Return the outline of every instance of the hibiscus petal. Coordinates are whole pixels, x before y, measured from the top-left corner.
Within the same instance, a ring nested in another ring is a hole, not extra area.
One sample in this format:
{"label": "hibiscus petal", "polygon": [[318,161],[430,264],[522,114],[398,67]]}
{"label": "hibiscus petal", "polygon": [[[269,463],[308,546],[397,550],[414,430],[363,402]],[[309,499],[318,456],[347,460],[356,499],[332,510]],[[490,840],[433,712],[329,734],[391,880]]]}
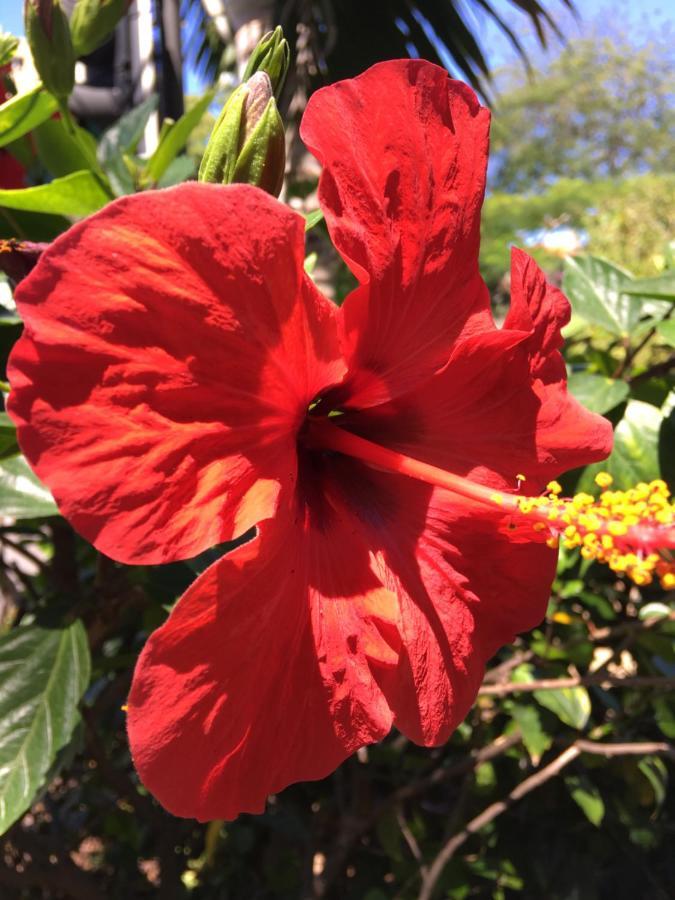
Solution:
{"label": "hibiscus petal", "polygon": [[538,265],[521,251],[514,251],[512,271],[512,304],[503,329],[487,331],[458,340],[446,367],[409,395],[366,412],[350,414],[343,419],[346,427],[410,456],[509,492],[517,488],[516,474],[525,474],[527,492],[536,493],[546,482],[569,469],[606,458],[612,447],[612,428],[608,420],[583,408],[567,391],[565,363],[559,351],[562,341],[560,330],[569,318],[569,304],[560,291],[548,285]]}
{"label": "hibiscus petal", "polygon": [[397,595],[400,612],[398,665],[385,670],[379,684],[394,715],[394,725],[414,741],[424,745],[438,745],[447,739],[472,707],[484,675],[485,664],[500,647],[512,642],[516,634],[534,627],[544,618],[558,555],[543,542],[525,541],[507,529],[500,512],[405,477],[372,470],[354,461],[345,459],[335,462],[337,479],[343,486],[343,502],[377,557],[381,581]]}
{"label": "hibiscus petal", "polygon": [[340,313],[351,373],[339,400],[350,407],[374,405],[410,389],[447,361],[450,345],[459,333],[490,327],[489,298],[478,271],[479,218],[484,189],[487,158],[489,115],[469,88],[448,78],[447,71],[421,60],[380,63],[357,78],[326,87],[312,95],[302,122],[301,137],[324,166],[318,193],[333,241],[362,285],[346,300]]}
{"label": "hibiscus petal", "polygon": [[222,187],[195,183],[121,199],[73,228],[52,244],[15,296],[26,330],[11,355],[9,412],[19,428],[19,442],[31,465],[52,491],[62,511],[78,531],[108,555],[120,561],[154,563],[192,556],[215,544],[240,534],[275,511],[281,484],[291,485],[296,477],[295,433],[313,396],[342,377],[333,309],[303,274],[304,242],[302,219],[262,192],[246,186]]}
{"label": "hibiscus petal", "polygon": [[364,543],[354,533],[353,522],[324,507],[319,520],[310,527],[301,515],[296,523],[280,519],[260,525],[260,536],[212,565],[187,591],[165,624],[150,637],[137,665],[128,705],[128,728],[134,762],[145,785],[171,813],[203,820],[235,817],[242,812],[262,813],[267,796],[296,781],[323,778],[358,747],[380,739],[390,730],[392,715],[377,682],[398,660],[398,608],[395,595],[382,587]]}

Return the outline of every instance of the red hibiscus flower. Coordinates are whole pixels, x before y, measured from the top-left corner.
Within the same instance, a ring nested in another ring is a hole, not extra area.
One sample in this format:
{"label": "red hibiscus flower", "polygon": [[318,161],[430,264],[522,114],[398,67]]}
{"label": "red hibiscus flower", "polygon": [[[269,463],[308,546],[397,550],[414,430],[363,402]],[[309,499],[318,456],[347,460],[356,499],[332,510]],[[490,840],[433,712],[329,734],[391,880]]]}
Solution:
{"label": "red hibiscus flower", "polygon": [[[382,739],[394,725],[420,745],[441,744],[464,717],[476,697],[486,661],[499,647],[542,620],[557,556],[545,543],[504,527],[503,514],[460,489],[514,491],[517,472],[536,490],[559,472],[604,457],[611,447],[611,426],[568,397],[559,345],[569,305],[524,253],[513,252],[511,311],[498,330],[478,268],[479,215],[484,189],[489,117],[470,90],[428,62],[404,61],[377,65],[358,78],[318,91],[305,112],[302,137],[323,164],[319,196],[334,243],[361,283],[339,310],[324,299],[303,271],[303,220],[254,187],[193,184],[118,200],[53,243],[16,293],[26,329],[11,358],[11,409],[25,454],[75,528],[105,553],[127,563],[159,563],[188,557],[257,526],[256,537],[212,565],[182,597],[166,623],[150,637],[138,663],[128,705],[129,736],[135,762],[144,783],[171,812],[204,820],[263,810],[266,796],[297,780],[323,778],[358,747]],[[458,492],[424,483],[431,466],[442,467]]]}

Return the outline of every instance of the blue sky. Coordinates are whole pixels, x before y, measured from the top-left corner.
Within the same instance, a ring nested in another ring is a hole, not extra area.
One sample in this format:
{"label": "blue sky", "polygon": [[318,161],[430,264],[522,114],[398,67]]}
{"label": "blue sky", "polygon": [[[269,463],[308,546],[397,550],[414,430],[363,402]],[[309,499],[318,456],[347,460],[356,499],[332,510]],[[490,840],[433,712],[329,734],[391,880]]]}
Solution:
{"label": "blue sky", "polygon": [[[562,0],[546,0],[547,6],[567,37],[581,36],[590,29],[596,32],[603,33],[617,27],[621,30],[634,36],[637,44],[645,33],[663,32],[667,29],[675,35],[675,0],[616,0],[612,3],[607,0],[576,0],[577,9],[584,11],[578,23],[568,12]],[[514,60],[514,52],[509,42],[497,28],[478,16],[479,27],[477,33],[488,61],[493,68]],[[526,17],[514,8],[510,0],[494,0],[496,9],[542,62],[549,56],[557,53],[560,43],[551,37],[548,55],[538,49]],[[0,0],[0,25],[4,30],[17,34],[23,34],[21,0]],[[191,73],[186,73],[188,92],[194,91],[197,85]],[[468,15],[472,16],[471,5],[462,0]]]}

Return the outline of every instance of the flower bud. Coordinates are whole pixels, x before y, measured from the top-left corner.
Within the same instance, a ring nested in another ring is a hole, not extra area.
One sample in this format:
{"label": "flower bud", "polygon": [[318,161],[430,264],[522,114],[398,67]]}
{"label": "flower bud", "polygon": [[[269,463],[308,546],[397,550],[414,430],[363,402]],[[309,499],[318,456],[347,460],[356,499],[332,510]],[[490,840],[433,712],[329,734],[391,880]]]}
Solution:
{"label": "flower bud", "polygon": [[284,85],[290,61],[290,52],[288,42],[284,39],[282,27],[278,26],[273,32],[268,32],[261,38],[249,59],[242,78],[243,83],[247,81],[258,71],[266,72],[270,79],[274,96],[278,100]]}
{"label": "flower bud", "polygon": [[58,0],[25,0],[24,13],[26,35],[37,71],[46,89],[61,101],[65,101],[73,89],[75,60],[68,20]]}
{"label": "flower bud", "polygon": [[266,72],[259,71],[232,93],[215,124],[199,170],[199,181],[223,184],[238,182],[256,185],[276,197],[280,193],[283,182],[285,163],[285,146],[284,129],[273,94],[271,81]]}
{"label": "flower bud", "polygon": [[132,0],[77,0],[70,21],[71,36],[76,57],[80,57],[90,53],[106,41],[131,5]]}

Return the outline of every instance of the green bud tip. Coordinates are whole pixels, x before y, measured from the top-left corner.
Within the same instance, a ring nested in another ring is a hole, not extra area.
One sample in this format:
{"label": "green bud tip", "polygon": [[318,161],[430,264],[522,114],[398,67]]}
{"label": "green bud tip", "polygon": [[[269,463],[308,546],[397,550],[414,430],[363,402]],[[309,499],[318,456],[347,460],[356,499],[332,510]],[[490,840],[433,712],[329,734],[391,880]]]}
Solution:
{"label": "green bud tip", "polygon": [[241,81],[247,82],[256,72],[262,71],[266,72],[270,79],[274,96],[278,99],[283,89],[290,62],[290,49],[288,43],[284,38],[281,26],[277,26],[274,31],[266,33],[260,40],[250,57]]}

